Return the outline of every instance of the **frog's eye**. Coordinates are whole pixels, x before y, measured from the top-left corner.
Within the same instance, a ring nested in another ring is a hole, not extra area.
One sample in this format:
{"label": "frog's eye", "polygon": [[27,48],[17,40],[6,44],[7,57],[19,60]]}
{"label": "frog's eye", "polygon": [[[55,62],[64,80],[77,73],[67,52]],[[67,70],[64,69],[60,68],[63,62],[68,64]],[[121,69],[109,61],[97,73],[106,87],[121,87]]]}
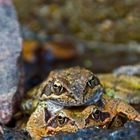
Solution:
{"label": "frog's eye", "polygon": [[60,82],[59,81],[55,81],[51,88],[51,91],[54,93],[58,94],[62,93],[63,89],[63,88]]}
{"label": "frog's eye", "polygon": [[47,119],[47,126],[50,126],[54,128],[59,127],[61,127],[68,123],[69,119],[67,117],[63,116],[59,116],[61,115],[57,116],[56,116],[50,120],[48,121]]}
{"label": "frog's eye", "polygon": [[101,111],[96,109],[94,110],[93,110],[92,114],[92,118],[95,120],[99,120],[101,115]]}
{"label": "frog's eye", "polygon": [[96,86],[100,84],[100,82],[98,78],[94,76],[92,76],[87,83],[90,88],[94,88]]}
{"label": "frog's eye", "polygon": [[68,118],[66,117],[58,116],[57,121],[58,121],[58,125],[62,126],[68,122]]}
{"label": "frog's eye", "polygon": [[110,118],[110,114],[107,112],[103,112],[97,109],[95,109],[94,111],[93,109],[92,115],[91,115],[94,120],[98,121],[102,121],[102,122],[108,118]]}

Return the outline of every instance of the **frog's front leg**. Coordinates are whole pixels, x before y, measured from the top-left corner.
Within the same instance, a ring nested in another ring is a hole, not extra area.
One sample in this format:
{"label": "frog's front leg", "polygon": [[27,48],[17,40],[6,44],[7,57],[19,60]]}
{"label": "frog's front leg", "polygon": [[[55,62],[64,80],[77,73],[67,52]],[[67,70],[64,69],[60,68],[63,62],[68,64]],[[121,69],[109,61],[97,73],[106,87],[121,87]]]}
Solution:
{"label": "frog's front leg", "polygon": [[126,115],[129,120],[133,120],[140,121],[140,114],[131,106],[125,102],[120,100],[117,106],[116,105],[116,110],[118,113],[122,113]]}
{"label": "frog's front leg", "polygon": [[27,123],[26,128],[29,133],[30,133],[31,137],[38,137],[44,135],[42,134],[46,132],[45,131],[44,127],[45,129],[47,118],[48,120],[51,116],[51,115],[47,110],[47,106],[45,101],[42,101],[41,103],[40,101],[36,109],[31,115]]}
{"label": "frog's front leg", "polygon": [[54,135],[54,134],[58,132],[56,131],[60,131],[60,130],[50,127],[45,128],[47,127],[44,127],[40,128],[35,128],[31,131],[33,132],[29,132],[31,136],[34,140],[39,140],[43,137],[50,136]]}
{"label": "frog's front leg", "polygon": [[40,99],[26,99],[22,101],[20,107],[23,114],[27,114],[32,115],[30,114],[34,111],[38,104],[39,100]]}
{"label": "frog's front leg", "polygon": [[33,113],[31,115],[27,123],[26,128],[29,133],[30,133],[31,137],[39,137],[53,135],[53,133],[57,132],[59,128],[57,129],[52,128],[54,127],[48,127],[47,124],[48,123],[50,119],[54,117],[56,112],[60,109],[62,109],[62,107],[60,106],[58,106],[48,101],[40,101],[37,107]]}

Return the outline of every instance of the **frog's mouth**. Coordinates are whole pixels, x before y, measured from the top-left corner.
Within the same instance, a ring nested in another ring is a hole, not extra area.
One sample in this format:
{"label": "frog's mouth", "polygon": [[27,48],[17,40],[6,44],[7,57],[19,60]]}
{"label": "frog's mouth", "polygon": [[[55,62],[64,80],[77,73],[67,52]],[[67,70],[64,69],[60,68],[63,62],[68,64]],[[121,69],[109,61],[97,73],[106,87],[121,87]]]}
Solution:
{"label": "frog's mouth", "polygon": [[59,95],[53,95],[45,97],[43,97],[47,102],[47,100],[50,101],[55,104],[61,106],[68,107],[73,106],[77,106],[82,105],[80,100],[80,103],[78,99],[77,101],[73,96],[67,95],[66,97],[66,94],[62,94],[62,95],[57,96]]}
{"label": "frog's mouth", "polygon": [[94,104],[98,103],[101,99],[101,97],[104,92],[104,89],[100,86],[98,86],[94,88],[94,90],[87,91],[85,94],[80,94],[83,96],[81,97],[75,97],[75,96],[71,94],[67,94],[65,93],[60,95],[52,94],[51,96],[43,95],[45,100],[48,100],[55,103],[56,104],[60,106],[70,107],[71,106],[82,106]]}

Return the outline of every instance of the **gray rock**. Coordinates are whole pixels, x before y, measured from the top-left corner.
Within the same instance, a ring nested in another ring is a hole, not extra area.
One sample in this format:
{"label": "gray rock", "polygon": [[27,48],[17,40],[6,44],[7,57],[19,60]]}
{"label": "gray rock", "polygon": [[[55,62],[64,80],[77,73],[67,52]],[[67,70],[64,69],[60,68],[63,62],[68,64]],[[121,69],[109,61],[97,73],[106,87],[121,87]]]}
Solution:
{"label": "gray rock", "polygon": [[116,75],[124,74],[127,75],[139,75],[140,77],[140,64],[136,65],[134,65],[122,66],[114,70],[113,73]]}
{"label": "gray rock", "polygon": [[9,122],[10,119],[12,114],[13,109],[12,106],[12,98],[17,89],[18,79],[19,79],[18,72],[16,64],[17,58],[19,55],[21,51],[21,44],[22,40],[20,36],[19,29],[19,27],[16,16],[16,13],[10,0],[0,0],[0,122],[5,123]]}

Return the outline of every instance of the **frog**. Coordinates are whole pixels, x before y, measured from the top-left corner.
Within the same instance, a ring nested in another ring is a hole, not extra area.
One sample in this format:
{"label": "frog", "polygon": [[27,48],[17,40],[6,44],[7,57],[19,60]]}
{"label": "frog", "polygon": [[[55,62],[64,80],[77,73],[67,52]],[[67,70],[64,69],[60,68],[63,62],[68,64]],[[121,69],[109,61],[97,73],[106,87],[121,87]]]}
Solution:
{"label": "frog", "polygon": [[103,93],[103,88],[98,77],[89,70],[84,68],[78,67],[73,67],[71,68],[61,70],[53,71],[52,71],[49,76],[45,84],[46,85],[43,91],[42,95],[42,99],[50,100],[56,104],[58,104],[64,106],[78,106],[88,104],[95,102],[95,103],[99,100]]}
{"label": "frog", "polygon": [[41,137],[52,136],[57,134],[61,132],[68,133],[73,133],[81,129],[93,126],[95,126],[108,129],[112,127],[112,125],[115,125],[115,128],[123,122],[123,121],[119,120],[119,123],[115,123],[117,122],[116,118],[119,116],[127,120],[131,120],[140,121],[140,115],[133,107],[122,100],[120,99],[116,99],[112,98],[107,95],[102,95],[102,99],[104,103],[104,107],[99,107],[98,105],[94,104],[85,106],[67,107],[63,108],[59,108],[58,110],[51,112],[51,110],[48,110],[48,105],[47,101],[41,101],[40,103],[30,117],[28,121],[26,126],[26,130],[30,133],[31,137],[37,140],[41,138]]}
{"label": "frog", "polygon": [[51,71],[47,79],[43,81],[40,85],[36,87],[27,93],[27,98],[22,102],[21,107],[24,112],[30,112],[32,113],[34,109],[37,105],[37,101],[42,100],[48,100],[54,103],[55,104],[65,107],[74,106],[79,106],[93,103],[97,103],[100,99],[104,91],[101,83],[97,76],[90,71],[90,70],[76,66],[77,67],[74,67],[63,69]]}

